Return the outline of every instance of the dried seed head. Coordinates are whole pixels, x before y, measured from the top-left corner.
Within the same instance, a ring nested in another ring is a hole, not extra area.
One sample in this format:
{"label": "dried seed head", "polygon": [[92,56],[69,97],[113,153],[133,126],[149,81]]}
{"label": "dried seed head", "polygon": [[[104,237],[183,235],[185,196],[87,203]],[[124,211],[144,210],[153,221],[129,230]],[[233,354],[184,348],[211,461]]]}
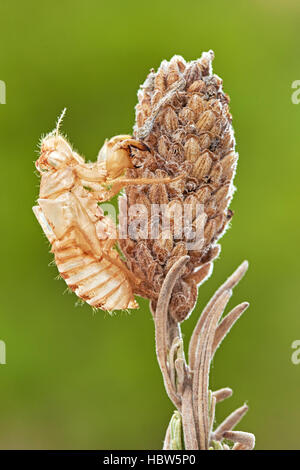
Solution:
{"label": "dried seed head", "polygon": [[221,160],[222,172],[223,176],[230,181],[232,178],[234,170],[235,171],[237,159],[237,154],[234,152],[230,152]]}
{"label": "dried seed head", "polygon": [[160,263],[165,263],[166,260],[170,254],[172,250],[173,246],[173,237],[170,231],[169,230],[165,230],[160,233],[158,239],[154,241],[153,246],[153,251],[156,255]]}
{"label": "dried seed head", "polygon": [[178,121],[177,116],[173,109],[169,107],[165,112],[163,122],[166,130],[171,133],[171,132],[176,130],[178,126]]}
{"label": "dried seed head", "polygon": [[190,137],[186,142],[184,148],[184,153],[185,159],[191,161],[191,162],[195,162],[199,156],[201,152],[200,146],[198,142],[198,139],[194,137]]}
{"label": "dried seed head", "polygon": [[[134,136],[147,146],[148,151],[138,150],[134,156],[135,169],[126,171],[130,178],[166,176],[175,177],[181,175],[181,180],[165,185],[137,186],[126,189],[129,205],[138,199],[137,194],[144,194],[151,204],[165,204],[165,214],[169,219],[172,238],[165,245],[160,238],[165,229],[161,216],[155,217],[149,211],[148,216],[148,226],[155,226],[159,235],[157,240],[148,239],[144,241],[143,256],[139,255],[141,251],[138,240],[132,240],[133,244],[125,240],[119,241],[129,266],[133,267],[134,274],[142,273],[143,287],[153,294],[147,296],[155,303],[160,287],[167,272],[178,258],[187,254],[191,257],[186,267],[186,272],[177,283],[170,302],[170,313],[178,321],[185,319],[195,304],[197,297],[197,290],[195,281],[188,282],[184,276],[191,274],[205,263],[212,260],[219,253],[215,243],[224,231],[232,215],[228,207],[233,191],[232,180],[236,169],[237,155],[234,150],[235,144],[228,105],[229,99],[222,89],[222,80],[213,74],[212,67],[213,53],[210,51],[197,60],[188,63],[182,58],[178,56],[173,57],[170,62],[163,61],[157,72],[152,71],[139,91]],[[204,225],[203,230],[202,245],[191,247],[187,242],[186,230],[183,226],[185,204],[190,204],[192,216],[187,230],[193,229],[199,219]],[[149,265],[154,271],[153,279],[149,277]],[[204,212],[201,217],[197,204],[202,207]]]}
{"label": "dried seed head", "polygon": [[178,117],[179,115],[179,120],[184,124],[192,123],[193,122],[195,118],[195,114],[190,108],[186,107],[179,112]]}
{"label": "dried seed head", "polygon": [[222,168],[220,164],[221,163],[216,163],[213,167],[210,174],[210,182],[214,187],[218,187],[219,182],[220,184],[220,180],[222,173]]}
{"label": "dried seed head", "polygon": [[163,94],[165,92],[166,86],[165,74],[164,73],[163,67],[161,67],[160,71],[155,75],[154,86],[154,90],[157,91],[158,91]]}
{"label": "dried seed head", "polygon": [[188,92],[192,93],[196,93],[200,92],[201,93],[205,93],[206,87],[205,82],[202,80],[196,80],[196,81],[192,83],[188,89]]}
{"label": "dried seed head", "polygon": [[212,140],[209,134],[205,133],[204,133],[199,136],[199,143],[201,150],[204,150],[209,148],[211,144],[211,140]]}
{"label": "dried seed head", "polygon": [[203,113],[206,108],[206,103],[204,103],[200,95],[199,95],[195,93],[189,98],[187,107],[194,111],[195,118],[196,117],[197,117],[202,113]]}
{"label": "dried seed head", "polygon": [[192,173],[199,181],[204,179],[204,178],[208,179],[212,164],[212,160],[208,152],[205,152],[205,153],[201,155],[195,163],[193,167]]}
{"label": "dried seed head", "polygon": [[206,110],[208,111],[204,111],[201,115],[200,118],[196,124],[197,129],[200,131],[209,131],[212,127],[215,122],[215,114],[210,110]]}
{"label": "dried seed head", "polygon": [[167,155],[169,148],[169,141],[167,137],[163,135],[158,140],[158,151],[160,155],[165,156]]}
{"label": "dried seed head", "polygon": [[207,202],[211,194],[211,191],[208,186],[204,186],[202,187],[196,191],[196,195],[200,203],[204,203]]}

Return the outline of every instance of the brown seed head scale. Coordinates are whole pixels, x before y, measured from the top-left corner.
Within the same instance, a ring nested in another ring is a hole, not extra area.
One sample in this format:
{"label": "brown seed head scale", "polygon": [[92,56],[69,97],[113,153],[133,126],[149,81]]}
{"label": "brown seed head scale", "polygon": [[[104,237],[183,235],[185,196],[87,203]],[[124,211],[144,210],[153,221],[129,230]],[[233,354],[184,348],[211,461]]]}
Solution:
{"label": "brown seed head scale", "polygon": [[[147,217],[148,228],[158,226],[158,237],[154,240],[149,237],[135,236],[120,241],[120,245],[127,260],[128,268],[142,280],[135,293],[150,298],[154,310],[163,281],[171,266],[182,256],[189,255],[190,259],[183,274],[174,287],[170,304],[170,313],[176,321],[183,321],[193,309],[197,299],[197,283],[202,282],[210,272],[210,263],[219,253],[217,242],[224,232],[233,214],[228,208],[233,192],[233,180],[238,156],[235,150],[235,143],[228,104],[230,98],[222,91],[222,80],[212,73],[213,51],[208,51],[200,59],[187,63],[182,57],[174,56],[169,62],[163,61],[157,72],[152,70],[138,92],[138,103],[136,107],[136,122],[133,136],[147,146],[148,150],[134,149],[133,161],[135,168],[127,170],[127,176],[132,178],[169,176],[173,178],[182,175],[182,179],[171,184],[149,185],[137,185],[126,189],[126,195],[122,198],[127,197],[127,225],[133,222],[137,215],[130,214],[130,207],[134,204],[141,204],[149,208],[156,204],[164,204],[170,215],[171,231],[165,234],[160,218],[149,211],[138,217]],[[176,229],[182,215],[182,207],[189,203],[193,209],[193,227],[198,216],[202,218],[203,233],[202,242],[198,249],[189,249],[185,232]],[[202,214],[197,214],[197,204],[202,204],[203,210]],[[120,210],[120,220],[125,215]]]}

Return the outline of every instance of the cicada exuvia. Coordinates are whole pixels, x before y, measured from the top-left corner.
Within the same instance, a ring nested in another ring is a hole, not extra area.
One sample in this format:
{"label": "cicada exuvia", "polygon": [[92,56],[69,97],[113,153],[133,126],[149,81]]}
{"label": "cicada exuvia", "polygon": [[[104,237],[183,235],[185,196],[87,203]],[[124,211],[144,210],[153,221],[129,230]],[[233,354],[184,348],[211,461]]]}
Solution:
{"label": "cicada exuvia", "polygon": [[133,295],[135,283],[140,283],[139,279],[128,270],[115,247],[118,239],[117,229],[113,220],[102,211],[100,204],[115,195],[126,185],[170,183],[170,178],[146,179],[131,179],[123,177],[126,169],[132,168],[131,149],[135,148],[143,150],[145,145],[127,135],[116,136],[105,143],[100,151],[96,162],[87,163],[82,156],[75,152],[69,142],[59,132],[60,119],[55,130],[42,139],[39,157],[36,162],[36,167],[41,176],[38,204],[32,208],[51,245],[58,271],[69,287],[79,297],[93,307],[109,311],[138,307]]}

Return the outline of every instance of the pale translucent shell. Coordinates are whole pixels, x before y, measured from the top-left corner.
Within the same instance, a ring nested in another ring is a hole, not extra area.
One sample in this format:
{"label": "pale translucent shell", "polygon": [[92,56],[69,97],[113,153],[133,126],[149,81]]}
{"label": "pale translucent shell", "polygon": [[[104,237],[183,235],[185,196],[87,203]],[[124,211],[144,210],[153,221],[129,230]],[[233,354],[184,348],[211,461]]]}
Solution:
{"label": "pale translucent shell", "polygon": [[44,168],[47,162],[51,162],[51,156],[55,155],[55,162],[61,162],[57,167],[53,165],[46,171],[42,172],[38,204],[33,210],[44,232],[52,246],[56,264],[59,272],[69,287],[82,299],[93,307],[109,311],[130,308],[139,308],[133,297],[132,287],[124,266],[117,251],[113,249],[116,238],[116,228],[111,218],[104,216],[102,209],[98,205],[98,201],[105,200],[105,192],[101,184],[106,182],[106,172],[102,163],[85,163],[83,158],[74,153],[70,146],[61,136],[55,137],[49,136],[44,139],[40,158],[37,162],[37,168]]}

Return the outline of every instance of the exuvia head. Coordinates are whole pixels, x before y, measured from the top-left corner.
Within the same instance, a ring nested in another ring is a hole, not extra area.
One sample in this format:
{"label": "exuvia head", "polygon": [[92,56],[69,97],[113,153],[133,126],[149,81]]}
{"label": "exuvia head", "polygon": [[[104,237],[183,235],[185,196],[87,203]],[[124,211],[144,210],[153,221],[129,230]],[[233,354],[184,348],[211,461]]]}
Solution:
{"label": "exuvia head", "polygon": [[66,165],[68,165],[73,158],[73,153],[72,149],[70,145],[62,136],[50,134],[42,140],[40,156],[36,162],[36,166],[39,171],[43,171],[56,170]]}
{"label": "exuvia head", "polygon": [[105,142],[98,155],[98,162],[105,162],[106,166],[107,174],[109,178],[117,178],[123,174],[124,174],[125,170],[130,168],[134,168],[131,158],[130,150],[130,146],[145,150],[145,145],[135,140],[129,135],[118,135],[109,140]]}
{"label": "exuvia head", "polygon": [[36,168],[41,172],[55,170],[67,165],[73,160],[75,162],[81,163],[82,159],[74,152],[71,146],[66,139],[59,134],[59,128],[63,118],[66,110],[64,110],[57,122],[55,130],[49,134],[42,140],[41,147],[40,156],[36,162]]}

